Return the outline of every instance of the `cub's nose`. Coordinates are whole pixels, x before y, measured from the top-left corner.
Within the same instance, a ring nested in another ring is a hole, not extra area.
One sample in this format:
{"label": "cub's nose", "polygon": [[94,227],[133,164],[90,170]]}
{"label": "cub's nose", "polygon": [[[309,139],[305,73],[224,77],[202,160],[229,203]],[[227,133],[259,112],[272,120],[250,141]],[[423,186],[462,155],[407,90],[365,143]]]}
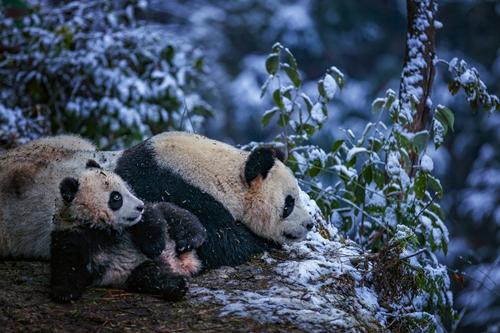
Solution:
{"label": "cub's nose", "polygon": [[141,206],[137,206],[136,209],[137,211],[142,212],[144,210],[144,206],[142,204]]}
{"label": "cub's nose", "polygon": [[306,224],[306,228],[309,232],[313,227],[315,225],[311,222],[310,222]]}

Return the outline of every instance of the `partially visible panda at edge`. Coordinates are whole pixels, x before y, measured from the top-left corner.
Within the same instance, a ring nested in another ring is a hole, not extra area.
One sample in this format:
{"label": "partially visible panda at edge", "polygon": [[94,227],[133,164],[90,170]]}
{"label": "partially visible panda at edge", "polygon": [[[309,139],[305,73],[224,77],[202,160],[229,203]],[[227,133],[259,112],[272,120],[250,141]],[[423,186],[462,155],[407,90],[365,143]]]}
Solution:
{"label": "partially visible panda at edge", "polygon": [[55,213],[62,205],[58,187],[62,179],[66,177],[79,175],[85,168],[88,154],[95,151],[95,147],[88,141],[76,136],[63,135],[56,137],[49,137],[33,141],[13,149],[8,150],[0,156],[0,257],[27,258],[35,259],[40,258],[45,259],[49,258],[50,236],[53,226],[52,219]]}
{"label": "partially visible panda at edge", "polygon": [[[101,170],[96,162],[89,161],[88,168],[77,178],[67,177],[62,180],[59,187],[64,203],[54,217],[54,229],[51,235],[51,296],[55,301],[66,302],[79,299],[86,287],[92,285],[116,287],[138,292],[157,294],[168,300],[179,300],[187,291],[185,277],[196,272],[199,267],[184,267],[184,262],[192,253],[184,253],[185,258],[178,258],[175,249],[175,243],[168,235],[168,217],[183,222],[185,229],[191,229],[198,233],[199,243],[193,246],[198,247],[204,239],[202,227],[196,217],[180,209],[172,210],[171,203],[145,204],[129,191],[127,184],[117,175],[112,172]],[[188,268],[195,269],[192,273]]]}

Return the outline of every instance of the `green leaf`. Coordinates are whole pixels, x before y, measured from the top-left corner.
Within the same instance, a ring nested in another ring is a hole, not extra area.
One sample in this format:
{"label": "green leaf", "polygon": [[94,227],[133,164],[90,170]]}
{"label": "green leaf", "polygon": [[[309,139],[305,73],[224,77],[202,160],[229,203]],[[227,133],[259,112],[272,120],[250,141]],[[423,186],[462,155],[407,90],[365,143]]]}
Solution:
{"label": "green leaf", "polygon": [[368,138],[368,144],[372,152],[377,152],[382,148],[383,144],[383,142],[377,138],[371,137],[372,138]]}
{"label": "green leaf", "polygon": [[312,164],[311,168],[309,168],[308,172],[309,176],[313,178],[317,176],[321,171],[322,166],[320,161],[318,160],[314,160]]}
{"label": "green leaf", "polygon": [[[435,214],[442,220],[446,219],[445,218],[445,215],[442,209],[439,204],[435,203],[431,203],[429,207],[429,210]],[[429,176],[429,178],[431,177],[433,176]]]}
{"label": "green leaf", "polygon": [[362,171],[362,174],[364,179],[367,184],[371,183],[373,179],[373,164],[370,163],[366,163]]}
{"label": "green leaf", "polygon": [[283,67],[283,68],[285,72],[292,82],[293,84],[296,88],[300,87],[302,81],[301,80],[300,75],[297,69],[289,66],[288,64],[284,64]]}
{"label": "green leaf", "polygon": [[390,109],[392,105],[396,99],[396,95],[394,91],[392,89],[388,89],[386,93],[386,101],[384,107],[384,108],[389,109]]}
{"label": "green leaf", "polygon": [[448,88],[451,94],[453,95],[457,94],[460,88],[460,83],[458,81],[454,80],[448,86]]}
{"label": "green leaf", "polygon": [[417,174],[414,185],[414,190],[417,198],[419,199],[423,199],[425,195],[425,193],[427,186],[427,173],[420,171]]}
{"label": "green leaf", "polygon": [[284,106],[281,94],[281,92],[280,88],[277,88],[273,93],[273,99],[276,105],[282,110],[284,109]]}
{"label": "green leaf", "polygon": [[267,126],[269,123],[271,119],[279,110],[279,108],[275,107],[265,112],[261,119],[261,124],[262,122],[263,126]]}
{"label": "green leaf", "polygon": [[378,113],[386,102],[386,99],[384,98],[376,98],[372,103],[372,112],[377,113]]}
{"label": "green leaf", "polygon": [[321,78],[321,80],[319,80],[317,85],[318,91],[321,97],[322,96],[323,98],[327,98],[327,96],[324,86],[324,82]]}
{"label": "green leaf", "polygon": [[291,52],[288,48],[284,48],[285,53],[287,54],[289,63],[292,69],[297,70],[298,66],[298,64],[295,58]]}
{"label": "green leaf", "polygon": [[267,72],[271,75],[275,75],[277,72],[279,68],[279,53],[272,53],[267,57],[265,65],[266,67]]}
{"label": "green leaf", "polygon": [[308,113],[310,113],[312,109],[314,104],[312,102],[310,98],[306,94],[302,93],[301,96],[307,108]]}
{"label": "green leaf", "polygon": [[428,175],[428,179],[430,187],[435,193],[438,198],[442,198],[443,196],[443,189],[439,180],[431,175]]}
{"label": "green leaf", "polygon": [[276,42],[272,47],[272,53],[279,53],[283,48],[284,47],[280,44],[282,43]]}
{"label": "green leaf", "polygon": [[341,147],[344,142],[344,140],[338,140],[334,142],[331,149],[331,152],[334,153]]}
{"label": "green leaf", "polygon": [[287,126],[290,119],[289,115],[282,113],[281,113],[279,117],[278,124],[280,127],[284,127]]}
{"label": "green leaf", "polygon": [[453,131],[454,131],[454,115],[452,110],[447,107],[442,105],[438,105],[437,107],[437,111],[435,111],[443,116],[442,118],[445,120],[446,125]]}
{"label": "green leaf", "polygon": [[272,76],[269,76],[264,83],[261,88],[260,97],[261,98],[263,98],[272,79]]}
{"label": "green leaf", "polygon": [[425,150],[427,143],[428,139],[428,135],[429,135],[428,131],[422,131],[415,133],[415,134],[413,138],[413,143],[415,147],[417,153],[419,153]]}

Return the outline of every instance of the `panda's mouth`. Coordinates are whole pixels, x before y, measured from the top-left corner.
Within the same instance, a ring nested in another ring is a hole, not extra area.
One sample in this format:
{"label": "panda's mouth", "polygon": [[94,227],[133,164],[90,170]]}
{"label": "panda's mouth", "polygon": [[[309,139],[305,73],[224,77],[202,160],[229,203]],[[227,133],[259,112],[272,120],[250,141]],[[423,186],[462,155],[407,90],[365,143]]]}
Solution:
{"label": "panda's mouth", "polygon": [[129,217],[124,219],[131,224],[135,224],[135,223],[139,222],[142,216],[142,214],[137,215],[139,216]]}

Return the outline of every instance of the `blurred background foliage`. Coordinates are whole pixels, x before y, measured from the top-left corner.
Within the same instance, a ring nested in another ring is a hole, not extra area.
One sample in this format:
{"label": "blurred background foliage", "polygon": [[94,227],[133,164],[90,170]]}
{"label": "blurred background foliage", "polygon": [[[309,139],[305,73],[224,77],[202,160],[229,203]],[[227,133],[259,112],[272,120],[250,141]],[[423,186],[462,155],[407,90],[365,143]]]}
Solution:
{"label": "blurred background foliage", "polygon": [[[267,77],[265,60],[273,44],[278,41],[289,47],[299,61],[304,92],[316,92],[316,82],[331,65],[337,66],[345,75],[345,87],[331,102],[329,117],[312,142],[325,147],[344,136],[342,127],[360,135],[368,121],[372,120],[371,101],[390,88],[397,89],[402,68],[406,25],[406,1],[360,1],[256,0],[226,1],[222,0],[120,1],[109,2],[91,0],[86,2],[4,0],[0,20],[0,144],[6,148],[41,135],[74,132],[93,139],[102,147],[113,148],[128,145],[152,134],[171,129],[195,130],[234,144],[270,140],[281,131],[277,126],[261,127],[260,118],[272,103],[270,96],[260,97],[260,88]],[[428,149],[446,194],[440,202],[447,214],[446,223],[450,232],[449,250],[443,261],[463,273],[452,275],[456,297],[455,305],[463,314],[458,331],[498,331],[500,317],[500,114],[474,113],[464,98],[452,98],[447,86],[451,79],[446,68],[439,65],[432,97],[434,104],[445,104],[455,112],[455,131],[449,135],[440,151]],[[498,95],[500,86],[500,5],[497,1],[479,0],[440,0],[438,16],[444,27],[437,32],[438,56],[443,59],[463,58],[478,70],[491,92]]]}

